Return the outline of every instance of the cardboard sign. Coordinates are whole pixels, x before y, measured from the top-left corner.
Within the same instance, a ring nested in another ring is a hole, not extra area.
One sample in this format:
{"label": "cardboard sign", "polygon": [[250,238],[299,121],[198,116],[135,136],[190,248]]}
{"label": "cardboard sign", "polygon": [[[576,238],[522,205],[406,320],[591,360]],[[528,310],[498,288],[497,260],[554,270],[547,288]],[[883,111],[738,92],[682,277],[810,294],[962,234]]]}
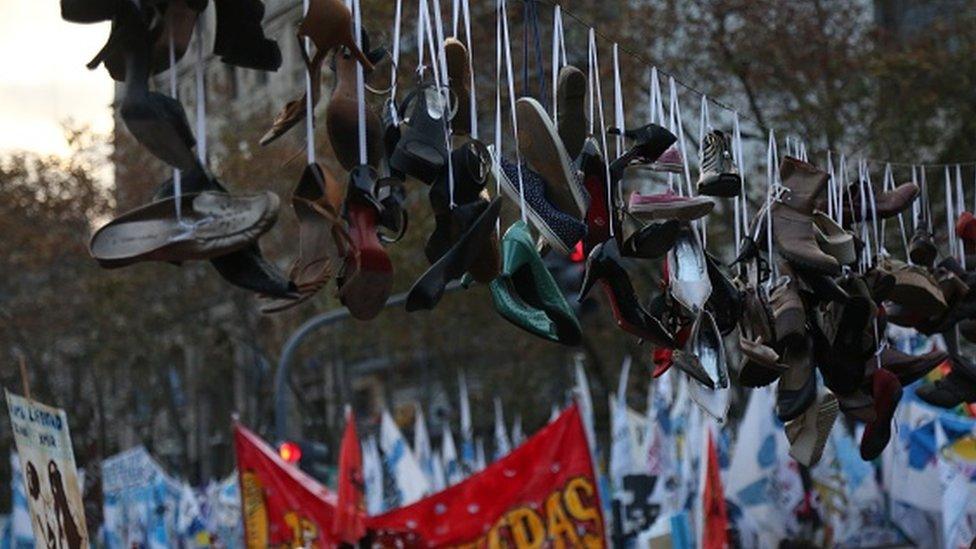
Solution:
{"label": "cardboard sign", "polygon": [[87,548],[89,544],[84,511],[67,419],[64,411],[22,398],[7,391],[6,396],[15,442],[20,460],[36,547],[75,549]]}

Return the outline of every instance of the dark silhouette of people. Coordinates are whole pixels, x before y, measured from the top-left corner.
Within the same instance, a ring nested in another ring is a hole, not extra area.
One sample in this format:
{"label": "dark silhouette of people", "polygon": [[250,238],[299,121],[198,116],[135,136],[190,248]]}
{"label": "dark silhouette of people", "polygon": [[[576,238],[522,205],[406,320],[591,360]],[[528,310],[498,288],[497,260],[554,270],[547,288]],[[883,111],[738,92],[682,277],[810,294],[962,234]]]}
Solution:
{"label": "dark silhouette of people", "polygon": [[59,539],[64,539],[67,547],[71,549],[83,549],[82,538],[69,506],[62,476],[55,462],[51,460],[48,465],[48,472],[50,487],[54,502],[55,513],[57,518]]}

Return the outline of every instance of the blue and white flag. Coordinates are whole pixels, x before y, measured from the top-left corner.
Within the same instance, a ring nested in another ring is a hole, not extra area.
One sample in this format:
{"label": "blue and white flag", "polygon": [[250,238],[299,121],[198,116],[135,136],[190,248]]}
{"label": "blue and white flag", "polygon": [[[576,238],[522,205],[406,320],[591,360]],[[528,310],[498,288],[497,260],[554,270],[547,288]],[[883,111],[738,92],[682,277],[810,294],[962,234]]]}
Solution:
{"label": "blue and white flag", "polygon": [[445,477],[446,485],[451,486],[461,482],[465,476],[458,454],[453,436],[449,426],[445,425],[442,441],[441,456]]}
{"label": "blue and white flag", "polygon": [[384,410],[381,417],[380,446],[384,455],[384,462],[387,472],[393,477],[396,494],[395,500],[398,506],[408,505],[422,498],[430,493],[430,484],[421,467],[406,442],[400,430],[387,410]]}
{"label": "blue and white flag", "polygon": [[473,429],[468,388],[465,374],[462,369],[459,373],[459,388],[460,396],[459,400],[460,410],[461,436],[461,462],[466,476],[478,470],[476,450],[473,435]]}
{"label": "blue and white flag", "polygon": [[476,471],[481,471],[485,469],[487,465],[485,448],[484,446],[484,442],[480,437],[476,439],[476,452],[475,463]]}
{"label": "blue and white flag", "polygon": [[414,439],[413,450],[417,460],[421,468],[435,492],[439,490],[434,481],[434,467],[435,457],[432,448],[430,438],[422,408],[418,402],[415,407]]}
{"label": "blue and white flag", "polygon": [[495,397],[494,402],[495,423],[494,426],[494,442],[495,450],[494,459],[496,460],[508,454],[511,450],[511,443],[506,429],[502,402],[499,397]]}
{"label": "blue and white flag", "polygon": [[103,530],[105,546],[111,548],[145,547],[150,549],[172,547],[180,536],[177,522],[182,488],[181,484],[167,474],[143,447],[139,446],[111,457],[102,462],[103,510]]}
{"label": "blue and white flag", "polygon": [[638,473],[641,469],[635,460],[638,451],[636,442],[633,437],[626,400],[626,388],[632,359],[628,356],[625,360],[621,372],[616,395],[610,397],[609,407],[611,414],[611,441],[609,475],[615,494],[623,492],[625,476]]}
{"label": "blue and white flag", "polygon": [[365,500],[368,515],[379,515],[385,511],[384,498],[384,470],[376,438],[371,436],[363,445],[363,468]]}
{"label": "blue and white flag", "polygon": [[954,453],[946,448],[949,443],[941,423],[936,421],[936,446],[938,450],[938,467],[942,489],[942,513],[943,547],[950,549],[969,546],[976,536],[976,486],[954,458]]}
{"label": "blue and white flag", "polygon": [[595,456],[597,453],[593,414],[593,406],[591,394],[587,378],[583,364],[583,359],[581,354],[577,354],[575,358],[575,364],[574,369],[576,382],[574,390],[576,401],[578,404],[591,454]]}
{"label": "blue and white flag", "polygon": [[517,414],[514,419],[511,434],[512,443],[513,447],[519,447],[525,440],[525,435],[523,429],[521,414]]}

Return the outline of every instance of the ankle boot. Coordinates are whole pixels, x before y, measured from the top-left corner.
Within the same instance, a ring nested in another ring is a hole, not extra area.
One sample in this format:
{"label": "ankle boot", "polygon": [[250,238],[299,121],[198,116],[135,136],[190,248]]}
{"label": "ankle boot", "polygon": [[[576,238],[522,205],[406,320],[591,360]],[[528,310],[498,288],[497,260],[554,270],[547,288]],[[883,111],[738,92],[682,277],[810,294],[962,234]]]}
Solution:
{"label": "ankle boot", "polygon": [[823,171],[810,164],[791,157],[786,157],[781,166],[781,177],[786,190],[781,198],[772,204],[773,235],[778,252],[789,261],[810,269],[827,274],[835,275],[840,273],[840,265],[836,259],[822,251],[816,239],[812,218],[816,201],[825,188],[828,180],[828,175]]}

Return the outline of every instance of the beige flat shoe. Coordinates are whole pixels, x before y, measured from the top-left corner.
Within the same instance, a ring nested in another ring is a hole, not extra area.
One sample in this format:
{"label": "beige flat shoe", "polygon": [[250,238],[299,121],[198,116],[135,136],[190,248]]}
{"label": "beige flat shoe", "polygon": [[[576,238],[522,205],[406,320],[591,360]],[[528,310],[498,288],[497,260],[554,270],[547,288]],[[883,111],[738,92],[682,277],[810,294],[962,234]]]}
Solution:
{"label": "beige flat shoe", "polygon": [[818,211],[812,217],[817,241],[823,251],[832,256],[842,265],[849,265],[857,262],[857,255],[853,235],[844,229],[826,214]]}

